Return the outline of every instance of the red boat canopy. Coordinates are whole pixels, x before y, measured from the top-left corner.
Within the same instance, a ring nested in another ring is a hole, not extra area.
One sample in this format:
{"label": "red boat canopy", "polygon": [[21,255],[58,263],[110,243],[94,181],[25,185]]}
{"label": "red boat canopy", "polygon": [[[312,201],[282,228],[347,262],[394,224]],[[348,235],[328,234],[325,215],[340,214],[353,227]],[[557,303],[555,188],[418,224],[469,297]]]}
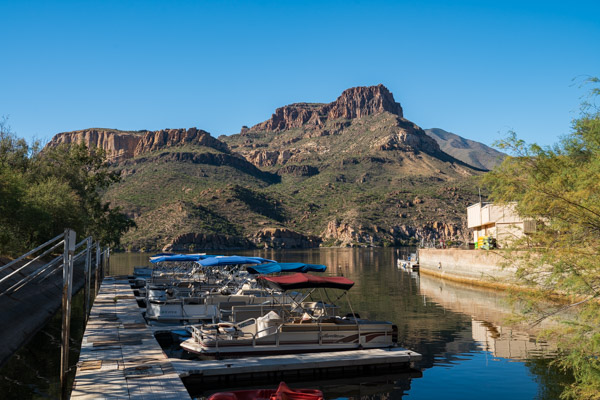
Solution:
{"label": "red boat canopy", "polygon": [[325,277],[312,275],[304,273],[297,273],[292,275],[271,277],[267,276],[258,276],[257,281],[272,288],[284,291],[289,290],[308,288],[332,288],[348,290],[354,285],[354,282],[344,277]]}

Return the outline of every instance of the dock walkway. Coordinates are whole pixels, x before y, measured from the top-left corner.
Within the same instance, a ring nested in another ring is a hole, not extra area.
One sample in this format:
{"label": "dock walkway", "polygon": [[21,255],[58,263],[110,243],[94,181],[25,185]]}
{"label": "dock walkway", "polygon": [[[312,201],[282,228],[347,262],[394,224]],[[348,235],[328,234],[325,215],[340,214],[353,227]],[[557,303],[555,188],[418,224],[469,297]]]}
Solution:
{"label": "dock walkway", "polygon": [[303,377],[320,378],[382,370],[398,372],[411,370],[413,362],[421,360],[421,354],[400,348],[300,354],[208,361],[186,360],[167,357],[154,336],[154,331],[169,330],[169,327],[152,328],[145,323],[128,280],[107,277],[102,284],[93,306],[83,339],[77,372],[71,398],[78,400],[83,399],[179,399],[191,398],[182,380],[191,385],[202,384],[255,382],[266,379],[273,381],[285,378],[299,378]]}
{"label": "dock walkway", "polygon": [[103,282],[99,293],[95,300],[84,335],[77,372],[71,398],[78,399],[190,399],[188,392],[155,338],[145,323],[127,279],[122,280],[106,277]]}
{"label": "dock walkway", "polygon": [[421,360],[422,356],[418,353],[409,350],[398,348],[377,349],[346,351],[267,356],[248,358],[205,361],[173,360],[172,363],[179,376],[190,382],[199,383],[234,382],[253,382],[267,380],[305,377],[316,378],[336,375],[354,375],[361,372],[374,370],[399,371],[409,371],[415,361]]}

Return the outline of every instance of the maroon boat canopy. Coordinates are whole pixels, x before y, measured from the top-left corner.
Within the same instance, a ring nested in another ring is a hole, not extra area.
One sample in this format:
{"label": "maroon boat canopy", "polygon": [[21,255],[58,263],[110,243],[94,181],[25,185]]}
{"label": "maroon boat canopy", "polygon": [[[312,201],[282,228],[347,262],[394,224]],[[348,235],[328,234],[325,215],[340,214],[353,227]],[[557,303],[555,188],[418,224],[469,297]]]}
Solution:
{"label": "maroon boat canopy", "polygon": [[309,288],[332,288],[348,290],[354,285],[354,282],[344,277],[329,277],[317,276],[304,273],[297,273],[292,275],[282,276],[276,276],[272,277],[268,276],[258,276],[257,281],[272,288],[284,291],[289,290]]}

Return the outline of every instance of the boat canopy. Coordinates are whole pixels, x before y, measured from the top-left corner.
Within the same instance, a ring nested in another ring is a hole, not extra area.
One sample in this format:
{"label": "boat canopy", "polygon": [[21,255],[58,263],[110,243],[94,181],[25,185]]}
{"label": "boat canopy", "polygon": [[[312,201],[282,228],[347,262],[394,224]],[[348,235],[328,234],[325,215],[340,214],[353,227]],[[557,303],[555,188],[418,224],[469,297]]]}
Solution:
{"label": "boat canopy", "polygon": [[197,263],[204,267],[213,266],[237,265],[244,264],[251,264],[272,263],[276,262],[273,260],[265,259],[261,257],[255,257],[233,256],[211,256],[208,258],[202,259],[197,261]]}
{"label": "boat canopy", "polygon": [[294,263],[267,263],[269,264],[264,264],[252,266],[247,266],[247,271],[252,274],[266,274],[282,272],[324,272],[328,268],[324,265],[316,264]]}
{"label": "boat canopy", "polygon": [[302,273],[291,274],[293,275],[281,276],[276,276],[272,277],[266,276],[258,276],[257,281],[274,289],[281,290],[283,291],[307,288],[332,288],[348,290],[354,285],[354,282],[344,277],[326,277],[318,276]]}
{"label": "boat canopy", "polygon": [[198,261],[206,258],[215,257],[215,255],[197,254],[158,254],[158,255],[150,257],[150,261],[153,263],[163,262],[167,261],[168,262],[177,262],[194,261]]}

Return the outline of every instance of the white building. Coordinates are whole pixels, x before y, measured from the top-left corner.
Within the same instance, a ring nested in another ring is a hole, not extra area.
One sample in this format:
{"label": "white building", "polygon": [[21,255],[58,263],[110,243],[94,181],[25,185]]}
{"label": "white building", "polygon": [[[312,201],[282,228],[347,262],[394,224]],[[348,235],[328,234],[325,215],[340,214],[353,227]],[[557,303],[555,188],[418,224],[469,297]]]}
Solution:
{"label": "white building", "polygon": [[467,218],[468,228],[472,229],[474,242],[477,242],[479,237],[486,236],[491,236],[495,238],[498,247],[504,247],[511,242],[535,231],[535,221],[529,220],[525,220],[518,215],[515,209],[516,203],[500,206],[489,203],[477,203],[467,207]]}

